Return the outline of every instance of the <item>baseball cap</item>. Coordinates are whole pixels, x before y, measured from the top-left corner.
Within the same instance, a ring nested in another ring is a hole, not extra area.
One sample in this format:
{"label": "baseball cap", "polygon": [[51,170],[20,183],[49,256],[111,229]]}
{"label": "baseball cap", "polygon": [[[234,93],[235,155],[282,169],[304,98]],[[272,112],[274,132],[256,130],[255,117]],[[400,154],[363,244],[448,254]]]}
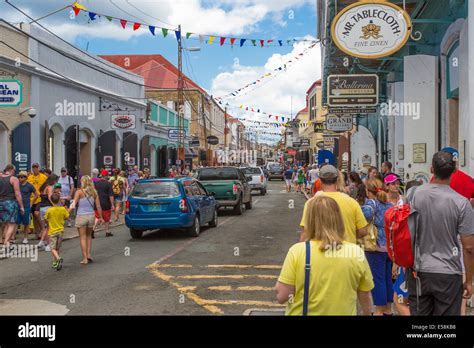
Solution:
{"label": "baseball cap", "polygon": [[39,169],[40,165],[38,162],[36,162],[32,164],[32,167],[38,167]]}
{"label": "baseball cap", "polygon": [[368,169],[369,168],[365,167],[361,169],[360,168],[360,173],[366,175],[368,175]]}
{"label": "baseball cap", "polygon": [[330,179],[337,178],[339,174],[338,171],[333,165],[327,164],[320,169],[319,177],[323,179]]}
{"label": "baseball cap", "polygon": [[109,174],[108,170],[104,170],[106,169],[102,170],[101,175],[103,177],[110,175]]}
{"label": "baseball cap", "polygon": [[28,173],[25,171],[20,171],[18,175],[18,177],[23,177],[21,176],[25,177],[28,177]]}
{"label": "baseball cap", "polygon": [[443,152],[445,152],[451,154],[453,156],[453,160],[456,161],[458,161],[459,157],[459,153],[458,150],[452,147],[445,147],[440,150]]}
{"label": "baseball cap", "polygon": [[54,185],[55,190],[57,188],[62,188],[62,185],[60,183],[57,183],[55,184]]}
{"label": "baseball cap", "polygon": [[395,182],[400,180],[399,177],[398,177],[394,174],[391,174],[387,175],[384,179],[384,183],[387,184],[391,184]]}
{"label": "baseball cap", "polygon": [[67,168],[63,167],[61,168],[61,172],[66,172],[67,170]]}

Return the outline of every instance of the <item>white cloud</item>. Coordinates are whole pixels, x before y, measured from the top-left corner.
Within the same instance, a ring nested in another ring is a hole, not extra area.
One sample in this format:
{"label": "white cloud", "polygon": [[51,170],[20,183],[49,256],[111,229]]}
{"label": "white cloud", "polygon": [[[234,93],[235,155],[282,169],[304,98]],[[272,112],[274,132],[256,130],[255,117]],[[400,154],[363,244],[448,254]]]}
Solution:
{"label": "white cloud", "polygon": [[[297,112],[306,106],[306,92],[313,83],[321,77],[321,61],[319,44],[317,45],[284,72],[279,72],[277,77],[269,79],[249,88],[247,92],[242,93],[237,97],[224,100],[224,105],[227,101],[231,106],[245,105],[271,114],[289,117],[291,113],[295,116]],[[223,96],[254,81],[264,74],[270,72],[279,67],[284,63],[301,53],[308,45],[307,43],[296,43],[291,52],[285,55],[273,54],[263,66],[233,66],[230,71],[220,73],[213,79],[211,87],[211,94],[215,96]],[[229,109],[231,115],[248,119],[262,121],[276,121],[273,117],[269,119],[266,115],[242,111],[238,109]],[[276,128],[268,128],[269,131],[276,131]],[[314,39],[309,36],[305,39]]]}

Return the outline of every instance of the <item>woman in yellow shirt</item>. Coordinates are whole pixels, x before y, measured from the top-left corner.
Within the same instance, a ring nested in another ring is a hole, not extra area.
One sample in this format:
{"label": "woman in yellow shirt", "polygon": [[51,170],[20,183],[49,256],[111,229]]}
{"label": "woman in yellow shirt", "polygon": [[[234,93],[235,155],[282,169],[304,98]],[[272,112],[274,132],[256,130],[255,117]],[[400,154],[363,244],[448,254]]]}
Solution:
{"label": "woman in yellow shirt", "polygon": [[308,241],[295,244],[289,250],[276,286],[277,300],[281,305],[287,302],[286,315],[303,315],[303,311],[306,257],[307,243],[309,243],[310,257],[310,266],[307,296],[308,300],[307,315],[357,315],[356,303],[358,298],[361,304],[363,314],[368,315],[372,314],[371,295],[370,291],[374,286],[372,275],[363,250],[357,245],[344,241],[344,225],[339,207],[335,200],[329,197],[319,196],[309,201],[306,214]]}

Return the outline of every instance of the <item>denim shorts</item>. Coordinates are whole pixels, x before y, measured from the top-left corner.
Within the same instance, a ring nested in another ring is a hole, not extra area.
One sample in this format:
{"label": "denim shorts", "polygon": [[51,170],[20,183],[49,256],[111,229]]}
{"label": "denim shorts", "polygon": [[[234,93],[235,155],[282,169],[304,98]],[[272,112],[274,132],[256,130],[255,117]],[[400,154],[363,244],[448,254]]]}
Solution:
{"label": "denim shorts", "polygon": [[29,207],[25,207],[24,210],[25,210],[23,216],[20,212],[18,215],[18,218],[16,224],[19,225],[29,226],[30,222],[30,217],[31,211]]}

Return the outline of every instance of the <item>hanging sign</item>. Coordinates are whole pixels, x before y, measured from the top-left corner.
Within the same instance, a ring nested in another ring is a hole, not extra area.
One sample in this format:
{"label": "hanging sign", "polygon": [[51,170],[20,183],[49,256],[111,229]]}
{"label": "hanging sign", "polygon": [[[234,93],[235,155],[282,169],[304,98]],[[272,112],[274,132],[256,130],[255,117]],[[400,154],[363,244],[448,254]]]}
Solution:
{"label": "hanging sign", "polygon": [[352,107],[363,106],[374,106],[378,104],[378,88],[379,82],[377,74],[348,74],[344,75],[328,75],[328,93],[327,97],[329,106],[348,106]]}
{"label": "hanging sign", "polygon": [[136,127],[136,122],[135,115],[112,115],[111,122],[111,128],[114,129],[135,129]]}
{"label": "hanging sign", "polygon": [[344,131],[348,131],[352,130],[353,125],[352,120],[352,115],[347,115],[347,114],[339,116],[340,115],[332,115],[330,114],[326,116],[326,126],[327,130],[332,131],[337,131],[339,132]]}
{"label": "hanging sign", "polygon": [[0,106],[18,106],[22,101],[22,83],[17,80],[0,80]]}
{"label": "hanging sign", "polygon": [[310,146],[310,139],[308,138],[300,138],[300,142],[301,146]]}
{"label": "hanging sign", "polygon": [[184,129],[181,130],[173,128],[168,130],[168,138],[171,140],[175,140],[179,139],[179,136],[181,132],[183,138],[187,137],[186,136],[186,130]]}
{"label": "hanging sign", "polygon": [[325,122],[315,122],[314,125],[314,133],[324,133],[325,129],[326,129],[325,124]]}
{"label": "hanging sign", "polygon": [[346,7],[339,12],[335,17],[331,26],[331,37],[338,48],[345,53],[351,56],[360,58],[371,59],[379,58],[389,56],[401,49],[407,41],[410,35],[412,27],[410,16],[401,8],[394,4],[387,1],[377,0],[367,2],[357,2]]}
{"label": "hanging sign", "polygon": [[215,136],[208,136],[207,139],[207,143],[213,145],[215,145],[219,144],[219,139]]}

